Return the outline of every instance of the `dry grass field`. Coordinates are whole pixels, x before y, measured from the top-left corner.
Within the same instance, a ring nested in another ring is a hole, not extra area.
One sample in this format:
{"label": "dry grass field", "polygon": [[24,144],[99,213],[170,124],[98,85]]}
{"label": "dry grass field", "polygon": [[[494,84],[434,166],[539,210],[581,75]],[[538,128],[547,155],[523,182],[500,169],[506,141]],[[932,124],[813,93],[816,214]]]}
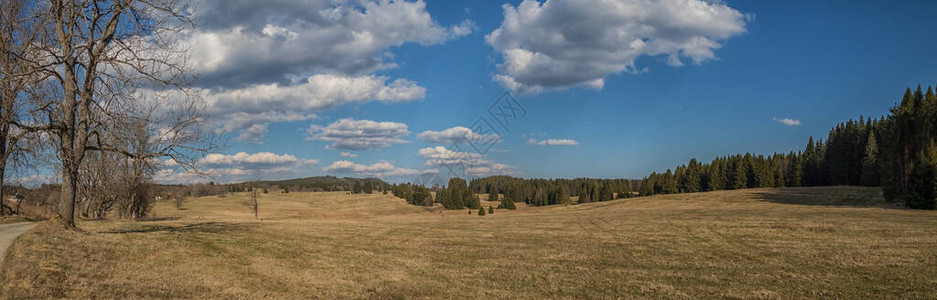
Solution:
{"label": "dry grass field", "polygon": [[694,298],[937,298],[937,212],[896,209],[883,204],[877,188],[833,187],[823,188],[759,189],[647,197],[580,205],[502,210],[483,217],[463,211],[427,211],[386,194],[352,195],[341,193],[298,193],[261,195],[260,221],[254,220],[245,195],[191,199],[178,211],[168,203],[157,203],[151,221],[85,221],[78,224],[82,231],[64,231],[54,223],[43,223],[21,236],[6,255],[1,275],[2,298],[228,298],[232,299],[389,298]]}

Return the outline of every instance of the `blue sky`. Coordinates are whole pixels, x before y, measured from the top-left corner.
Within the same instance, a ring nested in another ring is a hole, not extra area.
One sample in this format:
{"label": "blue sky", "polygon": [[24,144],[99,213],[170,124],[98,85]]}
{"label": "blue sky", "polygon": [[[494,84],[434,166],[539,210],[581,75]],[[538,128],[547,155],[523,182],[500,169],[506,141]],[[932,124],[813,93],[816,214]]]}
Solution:
{"label": "blue sky", "polygon": [[[429,142],[427,136],[458,126],[469,127],[504,91],[510,91],[528,112],[509,127],[492,151],[468,155],[480,168],[470,173],[477,176],[503,174],[527,177],[572,177],[637,178],[681,164],[694,157],[705,161],[725,154],[786,152],[801,149],[809,136],[825,136],[832,125],[860,115],[882,116],[900,97],[905,87],[937,81],[937,40],[932,38],[937,26],[930,17],[937,3],[928,1],[726,1],[720,4],[695,1],[661,1],[617,11],[589,1],[517,1],[335,2],[323,1],[271,3],[264,9],[226,2],[204,1],[205,12],[224,4],[229,15],[200,16],[201,27],[186,37],[195,45],[195,68],[206,81],[195,84],[206,96],[213,126],[231,137],[224,150],[205,158],[206,168],[217,171],[211,178],[198,178],[167,167],[156,176],[161,182],[234,181],[257,178],[272,179],[319,175],[374,176],[395,182],[406,181],[425,171],[445,169],[437,160],[447,145]],[[540,66],[517,57],[515,70],[506,65],[514,48],[549,59]],[[510,29],[506,26],[506,9],[537,19]],[[681,18],[697,9],[720,12],[704,20]],[[318,83],[308,89],[277,92],[301,85],[315,76]],[[604,38],[595,28],[612,30],[625,38]],[[498,78],[500,74],[522,83],[514,86]],[[322,86],[344,87],[319,95]],[[554,43],[549,37],[559,36],[566,41]],[[637,34],[634,28],[652,28]],[[496,40],[490,36],[502,28]]]}

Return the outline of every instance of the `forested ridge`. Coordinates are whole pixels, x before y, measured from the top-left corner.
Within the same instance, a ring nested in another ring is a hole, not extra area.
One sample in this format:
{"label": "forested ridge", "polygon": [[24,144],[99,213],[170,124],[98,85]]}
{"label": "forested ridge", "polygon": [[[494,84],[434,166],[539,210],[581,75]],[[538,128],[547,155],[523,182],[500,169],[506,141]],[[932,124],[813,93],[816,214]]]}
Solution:
{"label": "forested ridge", "polygon": [[860,117],[834,126],[825,141],[810,137],[803,151],[775,154],[768,156],[749,154],[719,157],[708,163],[700,163],[693,159],[688,163],[662,173],[653,173],[642,180],[640,194],[645,195],[767,187],[847,185],[881,186],[886,199],[918,209],[934,209],[937,186],[937,99],[932,86],[923,91],[919,85],[916,90],[906,89],[901,101],[891,108],[889,114],[877,119]]}
{"label": "forested ridge", "polygon": [[[489,194],[489,200],[501,201],[502,208],[513,208],[516,201],[536,206],[574,203],[570,197],[576,197],[577,204],[637,196],[769,187],[825,186],[834,185],[881,186],[886,198],[896,203],[919,209],[934,209],[937,195],[937,98],[932,87],[923,90],[919,85],[916,90],[906,89],[901,101],[892,107],[887,115],[877,118],[860,117],[856,120],[851,119],[833,127],[825,140],[809,138],[803,150],[763,155],[749,153],[718,157],[707,163],[692,159],[687,163],[661,173],[655,172],[640,180],[579,178],[573,179],[528,179],[505,176],[493,176],[474,179],[466,187],[463,179],[453,179],[447,188],[439,187],[426,188],[418,185],[404,184],[393,186],[394,194],[416,205],[430,205],[437,202],[449,209],[477,208],[478,200],[466,192]],[[437,196],[433,199],[431,191],[435,191]]]}

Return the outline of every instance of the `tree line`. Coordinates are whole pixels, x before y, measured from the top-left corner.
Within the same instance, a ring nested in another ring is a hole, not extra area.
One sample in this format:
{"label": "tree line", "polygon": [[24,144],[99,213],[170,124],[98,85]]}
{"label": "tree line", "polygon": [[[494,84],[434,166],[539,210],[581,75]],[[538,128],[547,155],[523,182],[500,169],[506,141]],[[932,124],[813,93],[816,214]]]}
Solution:
{"label": "tree line", "polygon": [[393,185],[392,189],[395,196],[405,199],[411,204],[429,206],[437,203],[448,209],[479,209],[481,205],[478,194],[488,194],[488,201],[499,201],[499,208],[514,209],[517,203],[523,203],[534,206],[541,206],[574,203],[571,197],[578,197],[578,203],[605,201],[634,196],[633,189],[640,181],[624,179],[601,179],[587,178],[565,179],[527,179],[508,176],[492,176],[481,178],[476,178],[467,183],[463,178],[451,178],[445,187],[436,186],[428,188],[418,184],[403,183]]}
{"label": "tree line", "polygon": [[[931,86],[925,90],[918,86],[916,90],[906,89],[901,101],[892,107],[887,115],[877,118],[860,117],[838,124],[831,129],[826,140],[809,138],[803,150],[763,155],[749,153],[718,157],[707,163],[693,158],[687,163],[661,173],[655,171],[641,180],[580,178],[572,179],[527,179],[508,176],[492,176],[472,179],[467,188],[473,194],[488,194],[491,201],[500,201],[502,207],[514,207],[514,202],[537,206],[605,201],[627,197],[754,188],[842,185],[865,186],[880,186],[886,199],[917,209],[934,209],[937,202],[937,96]],[[419,185],[406,184],[394,186],[394,194],[406,199],[414,195],[412,191],[419,190],[420,199],[411,199],[411,203],[419,205],[441,204],[448,209],[475,208],[476,202],[466,193],[463,179],[453,179],[447,188],[435,187],[431,190]],[[436,200],[425,200],[431,198],[431,191],[437,191]]]}
{"label": "tree line", "polygon": [[260,181],[241,183],[241,185],[253,185],[269,187],[277,187],[281,189],[287,188],[293,191],[350,191],[354,193],[371,193],[367,191],[383,191],[390,190],[391,185],[383,180],[376,178],[362,178],[327,176],[316,176],[312,177],[270,181]]}
{"label": "tree line", "polygon": [[888,114],[877,119],[861,117],[838,124],[831,129],[825,141],[810,137],[803,151],[775,154],[768,156],[748,154],[719,157],[708,163],[701,163],[692,158],[688,163],[662,173],[653,173],[642,179],[640,195],[648,195],[768,187],[824,186],[832,185],[881,186],[885,199],[917,209],[934,209],[937,196],[937,96],[931,86],[924,90],[919,85],[916,90],[906,89],[901,101],[892,107]]}

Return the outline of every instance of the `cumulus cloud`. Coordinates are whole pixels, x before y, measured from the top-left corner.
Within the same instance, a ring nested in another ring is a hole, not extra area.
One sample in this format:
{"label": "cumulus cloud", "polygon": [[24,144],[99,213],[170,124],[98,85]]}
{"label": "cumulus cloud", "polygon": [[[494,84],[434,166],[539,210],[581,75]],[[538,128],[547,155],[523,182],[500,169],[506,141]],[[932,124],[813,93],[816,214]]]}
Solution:
{"label": "cumulus cloud", "polygon": [[392,122],[379,122],[368,120],[357,120],[346,118],[337,121],[327,126],[311,125],[308,130],[309,136],[306,140],[319,140],[333,142],[328,148],[342,150],[376,150],[386,148],[396,144],[404,144],[410,142],[401,138],[410,134],[407,124]]}
{"label": "cumulus cloud", "polygon": [[209,90],[202,90],[203,95],[213,112],[224,114],[231,113],[253,112],[279,116],[299,112],[317,111],[346,103],[375,101],[388,102],[404,102],[425,97],[425,89],[414,82],[404,79],[398,79],[388,84],[386,76],[362,76],[356,77],[337,75],[316,74],[309,77],[302,83],[293,85],[283,86],[277,83],[250,86],[240,89],[227,90],[220,92],[213,92]]}
{"label": "cumulus cloud", "polygon": [[417,135],[417,138],[421,141],[432,144],[441,145],[447,145],[469,141],[487,140],[490,138],[499,136],[494,134],[488,135],[484,135],[473,132],[471,129],[461,126],[457,126],[440,131],[435,131],[427,130]]}
{"label": "cumulus cloud", "polygon": [[190,50],[188,60],[197,78],[196,91],[206,102],[209,117],[225,132],[234,134],[237,140],[259,143],[267,132],[269,123],[297,121],[308,119],[318,112],[338,105],[376,101],[394,103],[424,98],[425,89],[413,81],[374,75],[377,71],[398,67],[391,49],[409,43],[431,46],[472,33],[476,27],[470,19],[448,27],[437,23],[427,11],[424,1],[351,0],[347,1],[311,0],[234,1],[218,0],[201,0],[192,5],[198,28],[179,33],[183,46]]}
{"label": "cumulus cloud", "polygon": [[428,147],[418,150],[418,155],[426,160],[425,165],[429,167],[436,167],[439,169],[446,169],[451,166],[455,172],[460,172],[464,170],[466,176],[472,176],[509,175],[515,172],[513,167],[505,164],[497,163],[483,155],[478,153],[452,150],[442,146],[436,146],[434,147]]}
{"label": "cumulus cloud", "polygon": [[572,139],[549,139],[539,140],[539,141],[534,138],[529,138],[527,143],[532,145],[547,146],[575,146],[580,144]]}
{"label": "cumulus cloud", "polygon": [[319,163],[314,159],[301,159],[289,154],[277,154],[269,152],[262,152],[251,154],[244,152],[239,152],[233,155],[213,153],[207,155],[197,162],[199,169],[207,176],[183,170],[171,160],[164,161],[154,177],[155,181],[163,183],[190,183],[207,181],[209,179],[220,182],[230,182],[252,180],[257,178],[278,177],[295,175]]}
{"label": "cumulus cloud", "polygon": [[641,0],[610,1],[596,0],[547,0],[541,3],[535,0],[525,0],[515,7],[509,4],[503,5],[504,17],[501,26],[486,36],[486,42],[500,53],[503,61],[498,66],[499,73],[492,78],[512,90],[523,92],[537,92],[550,88],[563,88],[573,86],[584,86],[596,89],[603,88],[605,76],[626,72],[644,72],[635,65],[635,59],[643,55],[667,57],[668,65],[683,66],[685,59],[697,64],[716,58],[714,51],[722,46],[724,41],[745,32],[746,22],[752,18],[719,1],[681,0],[645,1]]}
{"label": "cumulus cloud", "polygon": [[214,122],[220,123],[217,132],[222,133],[241,132],[235,139],[246,142],[259,143],[262,137],[266,134],[269,123],[299,121],[313,119],[317,116],[313,114],[306,114],[290,112],[261,112],[257,113],[238,112],[234,112],[223,115]]}
{"label": "cumulus cloud", "polygon": [[207,0],[197,4],[199,30],[188,34],[188,43],[193,52],[193,63],[203,85],[214,87],[289,81],[292,76],[299,74],[365,74],[397,66],[388,60],[387,49],[409,43],[414,43],[426,46],[438,44],[471,33],[475,25],[469,19],[451,28],[438,24],[426,10],[424,1],[373,1],[365,0],[339,1],[317,0],[287,1],[243,1]]}
{"label": "cumulus cloud", "polygon": [[387,177],[407,175],[415,175],[421,173],[421,171],[413,169],[396,167],[392,163],[384,161],[368,165],[355,163],[351,161],[344,160],[334,162],[330,165],[323,168],[323,171],[327,173],[348,174],[352,174],[364,176],[371,176],[384,178]]}
{"label": "cumulus cloud", "polygon": [[785,125],[790,126],[796,126],[800,125],[801,122],[799,120],[788,118],[781,118],[773,117],[772,120]]}
{"label": "cumulus cloud", "polygon": [[348,152],[342,152],[339,154],[343,157],[350,158],[354,158],[358,156],[358,155]]}
{"label": "cumulus cloud", "polygon": [[301,84],[282,86],[278,83],[247,86],[243,88],[218,91],[203,89],[199,91],[221,132],[238,133],[237,140],[254,142],[260,140],[267,131],[267,127],[271,123],[301,121],[316,118],[315,112],[348,103],[364,103],[374,101],[389,103],[404,102],[423,98],[426,90],[412,81],[401,78],[388,83],[389,78],[385,76],[360,76],[356,77],[336,75],[317,74],[309,77]]}

